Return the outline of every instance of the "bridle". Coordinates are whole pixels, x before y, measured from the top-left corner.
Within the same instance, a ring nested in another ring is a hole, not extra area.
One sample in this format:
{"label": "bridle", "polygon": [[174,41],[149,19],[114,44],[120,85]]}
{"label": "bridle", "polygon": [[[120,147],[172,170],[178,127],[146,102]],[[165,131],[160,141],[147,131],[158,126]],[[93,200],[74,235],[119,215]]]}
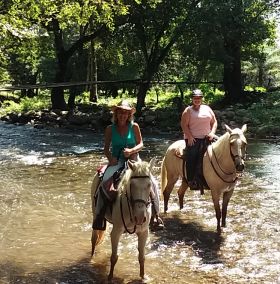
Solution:
{"label": "bridle", "polygon": [[[134,208],[135,204],[139,203],[143,203],[146,207],[147,209],[151,202],[149,198],[149,200],[137,199],[133,199],[132,193],[131,195],[130,193],[130,198],[128,195],[126,190],[125,194],[129,210],[130,217],[130,221],[133,222],[132,213],[132,208]],[[135,233],[136,229],[136,223],[132,231],[129,231],[125,223],[123,212],[122,198],[120,198],[120,208],[122,220],[124,226],[127,233],[131,234]],[[129,178],[132,179],[140,179],[147,178],[151,179],[152,178],[148,175],[142,175],[140,176],[133,176]],[[131,183],[130,185],[130,190],[131,188]],[[131,193],[131,190],[130,191]]]}
{"label": "bridle", "polygon": [[[223,182],[231,184],[231,183],[235,183],[237,181],[238,177],[236,174],[236,170],[230,173],[229,173],[222,169],[222,168],[220,165],[213,147],[213,145],[212,144],[212,149],[213,157],[214,157],[220,171],[226,176],[231,176],[235,175],[235,178],[231,181],[225,180],[218,172],[215,166],[214,165],[210,155],[209,150],[210,147],[208,147],[207,151],[209,159],[210,162],[213,169],[216,174]],[[232,153],[231,144],[230,146],[230,155],[232,159],[233,163],[237,158],[241,158],[239,159],[244,160],[245,156],[245,153],[244,155],[234,154]],[[239,134],[233,133],[229,135],[229,141],[231,141],[232,136],[235,136]],[[244,141],[242,142],[246,144]],[[241,152],[242,154],[242,151]]]}

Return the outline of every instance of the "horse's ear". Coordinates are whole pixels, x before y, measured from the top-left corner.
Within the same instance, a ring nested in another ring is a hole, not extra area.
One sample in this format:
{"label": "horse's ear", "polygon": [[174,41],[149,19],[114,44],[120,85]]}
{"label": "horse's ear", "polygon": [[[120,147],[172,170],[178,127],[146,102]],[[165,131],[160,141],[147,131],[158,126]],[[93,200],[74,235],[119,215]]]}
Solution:
{"label": "horse's ear", "polygon": [[225,127],[227,131],[231,134],[232,133],[232,129],[226,124],[225,123]]}
{"label": "horse's ear", "polygon": [[132,171],[136,171],[134,170],[136,169],[135,162],[131,160],[127,160],[127,165]]}
{"label": "horse's ear", "polygon": [[247,131],[247,124],[244,124],[241,129],[243,133]]}
{"label": "horse's ear", "polygon": [[151,172],[154,167],[156,162],[156,157],[154,157],[154,159],[153,157],[149,163],[149,166]]}

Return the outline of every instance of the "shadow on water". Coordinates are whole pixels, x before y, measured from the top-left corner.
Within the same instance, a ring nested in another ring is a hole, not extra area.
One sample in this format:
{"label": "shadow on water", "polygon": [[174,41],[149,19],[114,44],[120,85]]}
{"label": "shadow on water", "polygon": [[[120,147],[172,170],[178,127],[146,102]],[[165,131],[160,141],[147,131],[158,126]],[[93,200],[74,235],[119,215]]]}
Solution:
{"label": "shadow on water", "polygon": [[[11,262],[5,263],[0,264],[0,272],[1,276],[0,283],[3,284],[35,284],[33,283],[40,284],[42,283],[47,284],[76,284],[80,283],[85,284],[102,284],[108,283],[107,276],[108,278],[108,269],[107,267],[109,264],[107,257],[102,260],[98,259],[98,263],[96,263],[90,258],[85,257],[84,259],[81,259],[77,262],[71,265],[63,267],[58,267],[50,269],[47,269],[41,272],[26,273],[26,271],[21,267]],[[132,284],[143,283],[139,278],[128,282],[121,278],[116,275],[115,274],[112,283],[119,284],[125,283]]]}
{"label": "shadow on water", "polygon": [[193,249],[197,255],[201,258],[202,263],[207,264],[214,264],[223,263],[223,261],[219,255],[220,248],[224,240],[224,238],[216,232],[205,230],[202,226],[195,222],[188,222],[186,223],[181,220],[177,218],[172,217],[172,218],[164,218],[165,229],[160,231],[153,231],[153,234],[157,235],[158,239],[154,242],[152,246],[152,250],[157,250],[160,244],[164,244],[167,246],[174,246],[175,243],[182,247],[187,246]]}
{"label": "shadow on water", "polygon": [[[47,269],[41,272],[26,273],[23,268],[19,267],[12,263],[2,263],[0,266],[0,271],[2,275],[2,282],[0,281],[1,284],[4,283],[14,284],[19,283],[24,283],[28,284],[41,283],[50,284],[61,283],[74,284],[81,283],[85,284],[106,283],[107,275],[106,267],[107,265],[107,259],[97,264],[96,263],[92,263],[90,258],[84,258],[73,264],[69,266],[63,267],[59,267],[51,269]],[[6,269],[9,268],[9,271]]]}

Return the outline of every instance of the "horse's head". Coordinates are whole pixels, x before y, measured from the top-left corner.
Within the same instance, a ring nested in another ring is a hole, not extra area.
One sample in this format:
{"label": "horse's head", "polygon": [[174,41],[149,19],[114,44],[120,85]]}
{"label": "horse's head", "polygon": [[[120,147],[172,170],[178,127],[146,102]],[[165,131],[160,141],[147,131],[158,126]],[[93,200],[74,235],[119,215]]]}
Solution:
{"label": "horse's head", "polygon": [[149,163],[143,161],[133,162],[128,162],[129,172],[130,170],[130,175],[129,179],[130,185],[127,193],[132,209],[133,213],[133,217],[136,225],[141,225],[147,221],[149,222],[150,215],[146,214],[149,213],[147,209],[150,204],[153,193],[152,186],[153,186],[151,174],[151,169],[153,166],[154,159]]}
{"label": "horse's head", "polygon": [[239,128],[232,129],[227,125],[224,126],[229,134],[230,152],[232,158],[237,172],[242,172],[244,169],[244,161],[246,153],[247,140],[246,139],[244,135],[244,133],[247,129],[247,125],[245,123],[240,130]]}

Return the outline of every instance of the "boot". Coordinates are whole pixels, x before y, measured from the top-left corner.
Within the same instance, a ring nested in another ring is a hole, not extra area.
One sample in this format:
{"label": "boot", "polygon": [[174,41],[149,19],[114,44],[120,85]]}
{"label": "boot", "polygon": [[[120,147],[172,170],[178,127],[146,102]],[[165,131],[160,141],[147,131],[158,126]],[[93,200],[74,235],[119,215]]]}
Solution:
{"label": "boot", "polygon": [[100,214],[97,214],[94,221],[93,220],[92,228],[95,230],[100,230],[105,231],[106,229],[106,221],[105,217],[106,209],[106,204],[104,204],[99,213]]}
{"label": "boot", "polygon": [[194,180],[192,181],[188,181],[188,185],[190,188],[190,190],[199,190],[199,188],[198,183]]}

